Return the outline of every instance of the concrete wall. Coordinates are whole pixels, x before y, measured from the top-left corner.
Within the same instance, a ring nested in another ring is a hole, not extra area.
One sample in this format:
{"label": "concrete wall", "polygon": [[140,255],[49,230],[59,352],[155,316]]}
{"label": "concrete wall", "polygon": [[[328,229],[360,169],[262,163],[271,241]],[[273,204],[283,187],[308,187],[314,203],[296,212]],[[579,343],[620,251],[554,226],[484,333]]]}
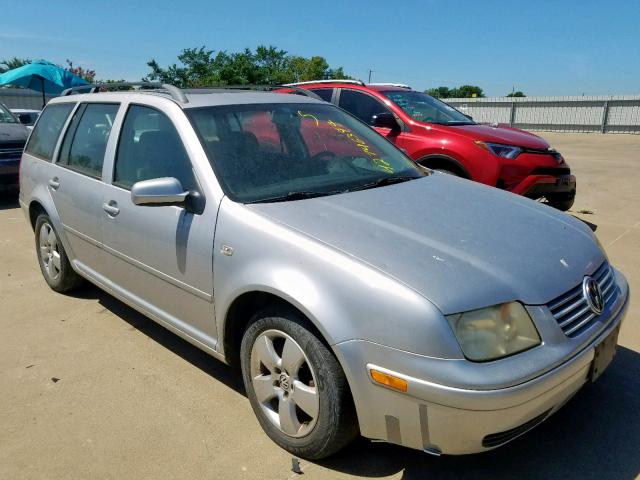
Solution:
{"label": "concrete wall", "polygon": [[640,134],[640,95],[635,96],[627,96],[531,97],[516,98],[498,97],[455,99],[445,99],[446,102],[463,112],[472,116],[477,122],[502,123],[529,130],[571,132],[630,133]]}
{"label": "concrete wall", "polygon": [[[42,109],[42,94],[31,90],[14,88],[0,88],[0,103],[2,103],[11,109],[11,108],[34,109],[38,110]],[[55,96],[46,95],[44,100],[48,101]]]}

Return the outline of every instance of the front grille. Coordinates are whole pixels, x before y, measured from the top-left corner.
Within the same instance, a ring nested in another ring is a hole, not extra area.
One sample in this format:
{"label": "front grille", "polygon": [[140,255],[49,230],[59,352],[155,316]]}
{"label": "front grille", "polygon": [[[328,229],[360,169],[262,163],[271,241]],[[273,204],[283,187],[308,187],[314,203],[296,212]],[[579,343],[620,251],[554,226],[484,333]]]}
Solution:
{"label": "front grille", "polygon": [[496,447],[504,444],[523,434],[540,423],[547,417],[551,410],[551,408],[540,415],[517,427],[505,431],[487,435],[482,439],[482,446],[486,448]]}
{"label": "front grille", "polygon": [[566,167],[560,167],[556,168],[552,167],[538,167],[531,170],[531,175],[549,175],[551,176],[568,175],[571,173],[570,168]]}
{"label": "front grille", "polygon": [[[584,296],[583,291],[582,282],[580,284],[550,302],[547,305],[563,332],[570,337],[575,337],[590,326],[598,316],[593,313]],[[592,276],[598,284],[602,293],[606,310],[616,299],[618,293],[618,289],[615,283],[614,274],[612,269],[606,260],[596,271]]]}
{"label": "front grille", "polygon": [[0,159],[16,158],[20,158],[24,149],[25,141],[20,142],[5,142],[0,145]]}

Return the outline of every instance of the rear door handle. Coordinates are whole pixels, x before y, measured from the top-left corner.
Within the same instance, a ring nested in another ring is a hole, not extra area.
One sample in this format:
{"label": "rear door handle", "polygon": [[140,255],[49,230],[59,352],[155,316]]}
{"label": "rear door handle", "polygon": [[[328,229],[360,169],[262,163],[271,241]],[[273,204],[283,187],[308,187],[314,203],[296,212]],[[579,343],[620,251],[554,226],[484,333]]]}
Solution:
{"label": "rear door handle", "polygon": [[103,209],[108,215],[112,216],[116,216],[118,215],[120,210],[119,209],[116,202],[115,201],[111,201],[108,203],[104,203],[103,205]]}
{"label": "rear door handle", "polygon": [[52,190],[56,190],[59,188],[60,184],[58,177],[54,177],[47,182]]}

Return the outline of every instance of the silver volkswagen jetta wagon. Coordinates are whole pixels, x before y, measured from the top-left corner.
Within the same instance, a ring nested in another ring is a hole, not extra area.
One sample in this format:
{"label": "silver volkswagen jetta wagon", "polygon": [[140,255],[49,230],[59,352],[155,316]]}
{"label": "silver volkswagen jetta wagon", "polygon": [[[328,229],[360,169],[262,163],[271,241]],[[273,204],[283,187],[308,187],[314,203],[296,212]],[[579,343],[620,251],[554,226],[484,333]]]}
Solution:
{"label": "silver volkswagen jetta wagon", "polygon": [[296,455],[317,459],[334,453],[359,434],[439,455],[480,452],[505,444],[547,419],[586,383],[595,380],[610,363],[630,294],[623,274],[612,267],[590,229],[579,220],[519,196],[446,175],[422,170],[388,141],[338,107],[307,96],[249,91],[183,91],[167,85],[152,90],[70,93],[50,101],[34,128],[21,161],[20,202],[35,232],[36,253],[45,280],[55,292],[69,291],[85,278],[223,362],[240,366],[248,397],[263,430],[277,443]]}

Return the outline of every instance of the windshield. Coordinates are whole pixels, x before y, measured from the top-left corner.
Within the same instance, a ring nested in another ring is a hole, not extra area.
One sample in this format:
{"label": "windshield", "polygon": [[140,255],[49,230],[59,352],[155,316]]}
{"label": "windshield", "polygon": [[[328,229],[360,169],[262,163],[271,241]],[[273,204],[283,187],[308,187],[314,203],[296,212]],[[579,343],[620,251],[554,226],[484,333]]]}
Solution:
{"label": "windshield", "polygon": [[426,94],[420,92],[408,90],[398,91],[381,91],[381,93],[395,103],[406,113],[416,121],[440,124],[445,125],[465,125],[476,124],[472,120],[449,105]]}
{"label": "windshield", "polygon": [[3,106],[5,105],[0,104],[0,123],[18,123],[16,119],[10,111]]}
{"label": "windshield", "polygon": [[404,154],[366,125],[332,105],[302,103],[298,104],[282,103],[207,107],[187,110],[187,114],[199,135],[211,163],[227,194],[235,201],[246,203],[294,200],[380,186],[421,177],[425,174]]}

